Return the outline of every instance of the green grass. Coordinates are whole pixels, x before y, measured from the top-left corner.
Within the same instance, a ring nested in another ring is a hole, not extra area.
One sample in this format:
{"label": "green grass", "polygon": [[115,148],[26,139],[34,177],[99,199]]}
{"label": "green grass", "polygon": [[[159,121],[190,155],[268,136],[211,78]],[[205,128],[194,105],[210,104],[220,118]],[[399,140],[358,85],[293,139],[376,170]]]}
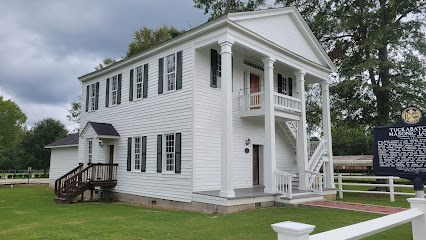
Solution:
{"label": "green grass", "polygon": [[[53,203],[54,196],[52,190],[47,189],[47,185],[30,186],[0,187],[0,239],[277,239],[277,234],[271,229],[270,224],[285,221],[293,221],[316,225],[315,233],[321,232],[356,223],[379,217],[379,214],[375,214],[329,209],[301,207],[294,208],[282,207],[274,207],[227,215],[217,215],[180,211],[174,211],[141,207],[120,203],[85,203],[66,205],[57,205]],[[404,225],[374,236],[367,239],[411,239],[411,224]]]}

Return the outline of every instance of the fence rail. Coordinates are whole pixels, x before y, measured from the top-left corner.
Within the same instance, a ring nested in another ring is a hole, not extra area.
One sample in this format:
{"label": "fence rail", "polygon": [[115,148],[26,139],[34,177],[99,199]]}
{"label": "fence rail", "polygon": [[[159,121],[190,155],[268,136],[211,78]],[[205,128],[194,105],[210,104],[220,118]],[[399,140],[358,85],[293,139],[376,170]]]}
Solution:
{"label": "fence rail", "polygon": [[[390,201],[393,202],[395,201],[395,195],[415,196],[415,193],[395,192],[395,187],[404,188],[413,188],[413,184],[395,184],[395,180],[402,180],[398,177],[388,176],[342,176],[342,174],[337,174],[339,175],[334,177],[338,179],[338,186],[339,198],[343,198],[343,192],[351,193],[349,192],[356,193],[381,194],[386,194],[390,195]],[[389,187],[389,192],[381,191],[373,191],[351,190],[344,190],[342,186],[360,186],[383,187]],[[351,183],[343,182],[343,179],[373,179],[377,180],[378,179],[387,180],[387,183]]]}

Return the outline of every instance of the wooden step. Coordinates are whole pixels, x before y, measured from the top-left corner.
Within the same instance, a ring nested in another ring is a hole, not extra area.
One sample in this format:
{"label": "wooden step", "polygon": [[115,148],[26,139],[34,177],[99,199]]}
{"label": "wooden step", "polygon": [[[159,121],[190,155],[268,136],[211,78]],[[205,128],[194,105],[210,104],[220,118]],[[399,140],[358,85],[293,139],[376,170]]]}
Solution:
{"label": "wooden step", "polygon": [[60,197],[56,197],[55,199],[54,197],[54,202],[57,204],[67,204],[66,198]]}

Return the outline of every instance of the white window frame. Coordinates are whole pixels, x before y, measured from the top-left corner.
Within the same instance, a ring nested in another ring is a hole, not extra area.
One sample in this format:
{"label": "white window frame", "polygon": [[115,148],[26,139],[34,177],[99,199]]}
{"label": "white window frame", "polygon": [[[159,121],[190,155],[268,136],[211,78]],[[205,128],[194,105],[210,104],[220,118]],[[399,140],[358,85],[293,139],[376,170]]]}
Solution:
{"label": "white window frame", "polygon": [[89,164],[93,163],[93,139],[88,139],[87,152],[88,163],[91,163]]}
{"label": "white window frame", "polygon": [[[176,153],[175,155],[176,149],[176,134],[174,133],[170,133],[168,134],[164,134],[163,137],[163,153],[164,151],[163,158],[163,172],[167,174],[173,174],[175,173],[176,165]],[[174,139],[172,140],[169,139],[169,141],[173,141],[173,146],[169,145],[168,147],[168,137],[172,137]],[[172,162],[167,162],[170,160]]]}
{"label": "white window frame", "polygon": [[[111,79],[110,84],[110,105],[113,106],[117,105],[118,99],[118,75],[115,75],[110,78]],[[116,87],[114,90],[114,79],[116,83]],[[115,93],[115,97],[114,95]]]}
{"label": "white window frame", "polygon": [[[143,89],[144,73],[144,69],[143,65],[136,67],[134,73],[134,78],[135,80],[133,84],[134,84],[133,90],[134,88],[134,93],[135,99],[142,99],[143,97]],[[138,87],[140,87],[140,92],[138,92]]]}
{"label": "white window frame", "polygon": [[[139,171],[140,173],[142,162],[142,137],[140,136],[136,136],[138,137],[133,137],[132,156],[132,170],[135,171]],[[138,147],[137,149],[137,139],[139,140]]]}
{"label": "white window frame", "polygon": [[96,109],[96,83],[94,83],[89,85],[89,111],[95,111]]}
{"label": "white window frame", "polygon": [[[171,92],[176,91],[176,87],[177,81],[176,82],[177,64],[177,55],[175,52],[164,57],[164,72],[163,77],[164,75],[163,84],[163,92]],[[174,59],[174,68],[173,66],[174,71],[168,72],[169,68],[168,67],[168,59],[169,57],[173,57]],[[172,84],[170,84],[170,85],[174,87],[169,89],[169,88],[169,76],[174,76]]]}

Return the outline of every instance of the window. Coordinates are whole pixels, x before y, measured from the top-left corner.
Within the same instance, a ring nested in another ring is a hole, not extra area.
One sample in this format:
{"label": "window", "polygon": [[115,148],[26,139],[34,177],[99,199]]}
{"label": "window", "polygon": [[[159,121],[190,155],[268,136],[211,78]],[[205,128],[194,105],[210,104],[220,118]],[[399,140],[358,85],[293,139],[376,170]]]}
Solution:
{"label": "window", "polygon": [[88,163],[92,163],[93,153],[93,143],[92,139],[89,139],[88,142]]}
{"label": "window", "polygon": [[175,170],[175,135],[173,134],[168,134],[166,135],[165,136],[165,158],[166,156],[165,163],[165,171],[168,172],[174,172]]}
{"label": "window", "polygon": [[135,137],[134,140],[134,170],[140,170],[141,162],[141,137]]}
{"label": "window", "polygon": [[211,49],[211,81],[210,83],[211,87],[216,88],[220,88],[221,82],[221,55],[217,53],[217,51],[213,49]]}
{"label": "window", "polygon": [[136,99],[138,99],[142,98],[143,79],[143,70],[142,66],[140,66],[136,68]]}
{"label": "window", "polygon": [[117,104],[118,94],[118,80],[117,75],[116,75],[112,77],[111,84],[111,105],[115,105]]}
{"label": "window", "polygon": [[90,85],[89,96],[90,96],[89,100],[89,104],[90,108],[89,106],[90,111],[92,111],[96,110],[96,84],[94,83]]}
{"label": "window", "polygon": [[278,74],[278,78],[277,79],[278,85],[277,92],[283,94],[290,96],[292,96],[292,89],[293,85],[292,84],[292,78],[288,78],[284,77],[280,74]]}
{"label": "window", "polygon": [[167,91],[170,91],[175,90],[176,86],[176,72],[175,74],[176,66],[176,59],[175,54],[173,54],[166,57],[166,69]]}

